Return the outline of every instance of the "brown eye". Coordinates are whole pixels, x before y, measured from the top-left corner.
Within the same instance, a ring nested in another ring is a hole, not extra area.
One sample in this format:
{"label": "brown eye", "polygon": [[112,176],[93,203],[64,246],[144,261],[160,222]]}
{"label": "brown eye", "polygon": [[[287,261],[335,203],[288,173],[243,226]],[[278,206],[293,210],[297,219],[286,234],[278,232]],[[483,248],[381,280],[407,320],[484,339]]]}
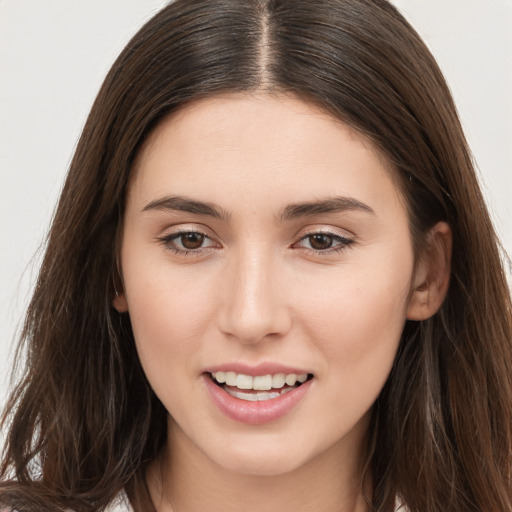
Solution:
{"label": "brown eye", "polygon": [[318,254],[329,254],[340,251],[354,243],[354,240],[337,234],[326,232],[316,232],[305,235],[293,246],[296,248],[303,248],[317,253]]}
{"label": "brown eye", "polygon": [[201,248],[203,244],[205,239],[205,235],[195,232],[189,232],[181,235],[180,240],[182,247],[187,250],[195,250]]}
{"label": "brown eye", "polygon": [[334,240],[332,236],[326,234],[319,233],[308,236],[309,242],[310,247],[315,250],[326,250],[332,247]]}
{"label": "brown eye", "polygon": [[157,238],[157,240],[164,248],[173,252],[184,256],[189,255],[199,255],[211,249],[220,249],[222,246],[207,235],[198,231],[181,231]]}

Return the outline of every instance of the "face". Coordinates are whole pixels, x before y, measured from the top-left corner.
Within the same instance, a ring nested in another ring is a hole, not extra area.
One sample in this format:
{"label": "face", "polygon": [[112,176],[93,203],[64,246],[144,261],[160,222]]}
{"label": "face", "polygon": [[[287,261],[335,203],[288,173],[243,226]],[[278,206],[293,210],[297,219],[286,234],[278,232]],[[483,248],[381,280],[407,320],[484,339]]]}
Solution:
{"label": "face", "polygon": [[170,414],[170,444],[185,446],[211,464],[242,473],[275,475],[300,468],[323,456],[353,457],[361,451],[368,426],[369,411],[390,373],[415,287],[414,261],[406,211],[389,170],[368,142],[346,125],[306,103],[290,97],[235,95],[199,100],[163,121],[155,130],[137,157],[128,193],[121,252],[121,264],[124,292],[114,302],[116,309],[129,313],[140,359],[150,384]]}

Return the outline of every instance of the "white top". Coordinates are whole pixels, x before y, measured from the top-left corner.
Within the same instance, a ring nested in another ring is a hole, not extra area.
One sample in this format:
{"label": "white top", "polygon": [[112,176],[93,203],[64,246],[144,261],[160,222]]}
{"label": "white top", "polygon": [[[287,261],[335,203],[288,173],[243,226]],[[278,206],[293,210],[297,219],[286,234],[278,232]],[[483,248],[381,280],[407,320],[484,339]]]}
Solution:
{"label": "white top", "polygon": [[[105,512],[134,512],[125,493],[123,492],[117,496],[105,510]],[[401,502],[398,498],[396,504],[396,509],[402,512],[406,512],[406,510],[401,503]],[[0,512],[9,512],[9,510],[1,507]],[[10,512],[15,512],[14,510]],[[70,510],[66,512],[71,512]]]}
{"label": "white top", "polygon": [[[105,512],[134,512],[125,493],[123,492],[118,495],[110,505],[105,510]],[[399,498],[397,498],[395,505],[395,511],[402,512],[407,512],[407,510]]]}
{"label": "white top", "polygon": [[124,492],[122,492],[115,498],[105,510],[105,512],[133,512],[133,509],[130,504],[128,498]]}

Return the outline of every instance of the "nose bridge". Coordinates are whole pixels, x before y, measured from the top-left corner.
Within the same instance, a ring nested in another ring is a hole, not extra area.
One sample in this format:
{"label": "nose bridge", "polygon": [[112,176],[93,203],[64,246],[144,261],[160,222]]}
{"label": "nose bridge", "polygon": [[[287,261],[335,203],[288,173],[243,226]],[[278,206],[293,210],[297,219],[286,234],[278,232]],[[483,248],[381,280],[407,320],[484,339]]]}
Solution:
{"label": "nose bridge", "polygon": [[228,266],[225,284],[223,307],[221,314],[221,328],[225,333],[229,334],[246,343],[252,343],[257,342],[272,334],[284,334],[289,327],[289,317],[285,298],[281,292],[279,284],[279,265],[276,256],[270,248],[260,248],[249,247],[241,248],[230,262]]}

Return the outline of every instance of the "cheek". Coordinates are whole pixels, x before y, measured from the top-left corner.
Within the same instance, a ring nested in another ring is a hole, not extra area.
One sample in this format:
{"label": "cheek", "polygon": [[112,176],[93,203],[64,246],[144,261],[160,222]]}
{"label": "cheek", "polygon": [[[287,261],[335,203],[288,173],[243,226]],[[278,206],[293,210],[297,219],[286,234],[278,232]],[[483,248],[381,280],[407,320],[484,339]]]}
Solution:
{"label": "cheek", "polygon": [[330,392],[323,394],[324,399],[312,416],[319,417],[328,410],[334,438],[341,431],[348,431],[357,424],[364,430],[372,406],[379,395],[388,377],[395,359],[403,326],[405,322],[405,311],[403,295],[386,287],[375,289],[352,288],[347,285],[344,293],[336,291],[331,294],[332,302],[326,303],[309,304],[314,320],[309,326],[309,338],[316,346],[317,353],[321,354],[324,364],[318,378],[322,388]]}
{"label": "cheek", "polygon": [[201,303],[198,296],[190,291],[181,293],[173,287],[169,281],[162,280],[154,286],[137,287],[127,288],[130,317],[137,351],[141,365],[153,390],[168,411],[174,416],[182,419],[188,417],[190,406],[190,401],[194,395],[195,376],[197,378],[197,355],[201,350],[201,342],[209,323],[208,304]]}
{"label": "cheek", "polygon": [[378,388],[383,385],[394,360],[406,318],[412,262],[412,258],[400,264],[375,266],[370,271],[358,272],[356,268],[344,269],[336,279],[331,279],[329,284],[323,287],[322,292],[314,295],[310,301],[299,306],[306,312],[308,337],[315,343],[319,352],[323,353],[330,370],[326,374],[331,378],[343,382],[343,386],[357,392],[367,386]]}
{"label": "cheek", "polygon": [[123,262],[123,270],[128,308],[137,349],[141,363],[152,385],[156,389],[165,385],[171,380],[178,381],[180,376],[193,370],[194,356],[199,351],[200,341],[210,327],[215,301],[214,293],[206,280],[198,280],[196,275],[189,275],[184,271],[173,272],[171,265],[151,264],[140,265],[133,256]]}

